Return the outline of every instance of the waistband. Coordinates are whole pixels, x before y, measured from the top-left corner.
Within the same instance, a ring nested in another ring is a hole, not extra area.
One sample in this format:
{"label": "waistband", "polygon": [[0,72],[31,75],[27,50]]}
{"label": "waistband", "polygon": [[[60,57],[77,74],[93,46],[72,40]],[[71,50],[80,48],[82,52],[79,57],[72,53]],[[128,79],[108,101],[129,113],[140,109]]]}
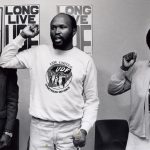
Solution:
{"label": "waistband", "polygon": [[67,121],[63,120],[65,121],[55,121],[47,120],[39,118],[32,116],[32,119],[38,120],[44,122],[58,123],[65,123],[74,122],[81,121],[81,119],[71,120]]}

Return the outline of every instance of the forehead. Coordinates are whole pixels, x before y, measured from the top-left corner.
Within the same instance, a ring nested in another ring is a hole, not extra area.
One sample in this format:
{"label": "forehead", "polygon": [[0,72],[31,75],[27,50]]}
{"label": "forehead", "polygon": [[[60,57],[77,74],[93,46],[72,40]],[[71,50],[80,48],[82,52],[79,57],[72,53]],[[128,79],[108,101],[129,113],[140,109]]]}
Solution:
{"label": "forehead", "polygon": [[55,16],[51,22],[51,25],[63,25],[61,24],[67,25],[71,25],[71,21],[69,17],[65,15],[58,15],[56,16]]}

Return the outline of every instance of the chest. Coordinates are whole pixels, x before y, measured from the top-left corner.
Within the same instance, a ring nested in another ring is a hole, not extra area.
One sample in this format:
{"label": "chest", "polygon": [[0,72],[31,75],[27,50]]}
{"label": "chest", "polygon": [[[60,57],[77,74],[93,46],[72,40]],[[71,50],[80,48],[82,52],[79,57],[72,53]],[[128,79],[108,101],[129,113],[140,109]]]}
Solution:
{"label": "chest", "polygon": [[36,61],[32,70],[31,71],[32,76],[36,77],[38,81],[39,79],[46,80],[52,80],[54,83],[54,81],[58,84],[59,82],[63,83],[71,80],[75,82],[80,82],[82,83],[86,75],[86,63],[81,60],[82,59],[76,58],[72,56],[69,57],[68,55],[64,56],[57,56],[51,55],[47,54],[49,55],[44,55],[40,57],[41,61]]}
{"label": "chest", "polygon": [[136,92],[139,97],[144,97],[148,91],[148,90],[150,87],[150,67],[146,67],[148,68],[142,68],[138,70],[133,74],[132,79],[132,83],[131,87],[132,85],[131,89],[135,92]]}

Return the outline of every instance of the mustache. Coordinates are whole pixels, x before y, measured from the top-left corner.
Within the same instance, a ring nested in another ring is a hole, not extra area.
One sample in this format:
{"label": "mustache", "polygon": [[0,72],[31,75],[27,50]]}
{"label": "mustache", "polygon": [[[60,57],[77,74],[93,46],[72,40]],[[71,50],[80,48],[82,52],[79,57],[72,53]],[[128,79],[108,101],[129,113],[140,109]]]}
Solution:
{"label": "mustache", "polygon": [[60,39],[64,38],[60,35],[55,35],[52,37],[56,38],[60,38]]}
{"label": "mustache", "polygon": [[55,36],[53,36],[52,40],[53,38],[53,42],[54,41],[58,39],[59,39],[63,41],[64,41],[64,37],[57,35]]}

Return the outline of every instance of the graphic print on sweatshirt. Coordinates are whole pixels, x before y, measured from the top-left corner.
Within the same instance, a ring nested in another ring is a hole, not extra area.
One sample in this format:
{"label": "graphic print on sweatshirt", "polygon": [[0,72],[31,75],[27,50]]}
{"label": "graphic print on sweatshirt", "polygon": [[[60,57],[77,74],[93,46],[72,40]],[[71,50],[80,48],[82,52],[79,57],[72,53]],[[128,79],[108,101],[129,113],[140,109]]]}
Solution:
{"label": "graphic print on sweatshirt", "polygon": [[55,93],[61,93],[66,91],[70,88],[69,86],[72,80],[72,66],[65,62],[59,61],[60,62],[54,61],[50,63],[50,67],[48,69],[46,73],[46,86],[48,89],[49,90]]}

